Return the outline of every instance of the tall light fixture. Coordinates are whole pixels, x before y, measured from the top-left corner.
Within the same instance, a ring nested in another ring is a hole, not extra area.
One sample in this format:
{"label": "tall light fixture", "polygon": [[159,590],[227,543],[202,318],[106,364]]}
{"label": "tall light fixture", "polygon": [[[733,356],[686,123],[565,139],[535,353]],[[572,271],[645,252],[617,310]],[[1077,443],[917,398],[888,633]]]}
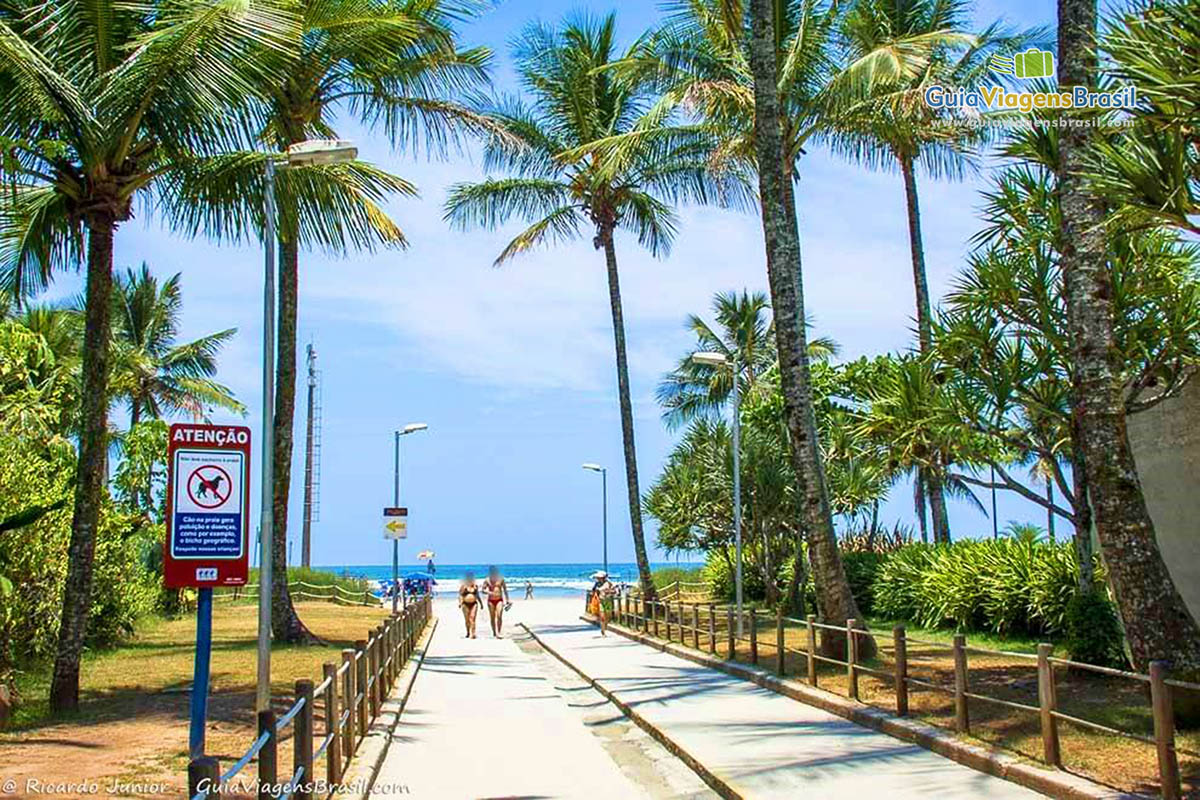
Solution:
{"label": "tall light fixture", "polygon": [[309,140],[292,145],[282,157],[269,153],[264,166],[264,267],[262,407],[261,463],[260,468],[259,609],[257,648],[256,711],[268,711],[270,703],[270,663],[271,607],[273,573],[272,554],[273,535],[274,367],[276,300],[275,294],[276,258],[275,254],[276,230],[275,176],[277,169],[336,163],[352,160],[357,156],[357,150],[352,143],[342,140]]}
{"label": "tall light fixture", "polygon": [[733,460],[733,509],[736,558],[735,567],[735,589],[737,616],[737,637],[743,637],[743,561],[740,474],[740,416],[739,369],[736,349],[730,358],[719,352],[695,352],[691,358],[693,362],[714,367],[721,367],[727,364],[732,364],[732,394],[733,412],[732,416]]}
{"label": "tall light fixture", "polygon": [[590,471],[599,472],[602,476],[602,525],[603,559],[603,569],[607,574],[608,570],[607,545],[607,470],[598,464],[592,463],[583,463],[582,468]]}
{"label": "tall light fixture", "polygon": [[[394,432],[394,506],[400,506],[400,440],[402,436],[428,429],[427,423],[411,423],[406,425],[401,429]],[[397,612],[400,593],[397,591],[398,581],[398,540],[393,538],[392,569],[392,610],[393,614]]]}

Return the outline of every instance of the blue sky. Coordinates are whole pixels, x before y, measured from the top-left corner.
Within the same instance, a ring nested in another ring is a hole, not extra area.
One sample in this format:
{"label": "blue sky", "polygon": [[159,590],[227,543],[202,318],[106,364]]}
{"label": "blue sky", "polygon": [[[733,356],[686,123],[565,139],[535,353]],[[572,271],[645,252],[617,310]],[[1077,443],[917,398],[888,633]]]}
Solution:
{"label": "blue sky", "polygon": [[[341,132],[358,143],[362,155],[417,183],[422,197],[390,204],[412,245],[408,250],[334,258],[312,252],[301,259],[300,364],[303,372],[303,343],[315,341],[323,371],[324,429],[320,521],[315,524],[313,560],[317,564],[385,563],[391,551],[380,535],[380,508],[392,501],[392,430],[410,421],[428,422],[430,430],[404,438],[403,502],[410,507],[410,538],[400,549],[405,560],[426,546],[438,551],[440,562],[554,562],[599,560],[600,479],[579,465],[591,460],[609,466],[610,559],[632,561],[615,388],[610,318],[602,259],[588,241],[535,252],[497,271],[490,264],[518,226],[492,232],[453,233],[440,218],[446,185],[483,174],[475,154],[434,163],[392,152],[384,139],[347,122]],[[806,158],[798,191],[808,307],[819,333],[838,340],[846,358],[905,348],[912,342],[912,286],[900,176],[868,172],[817,151]],[[669,257],[655,260],[628,237],[618,239],[643,491],[653,480],[675,437],[662,426],[652,393],[659,378],[692,343],[682,324],[687,313],[707,311],[713,293],[733,289],[767,289],[760,223],[756,215],[692,208],[683,210],[679,236]],[[121,267],[147,261],[160,276],[183,272],[185,337],[236,326],[240,333],[221,359],[220,376],[252,410],[245,421],[259,432],[262,257],[257,249],[175,239],[152,219],[130,222],[117,233],[117,263]],[[930,286],[940,296],[964,260],[985,175],[960,184],[920,181]],[[465,29],[464,42],[493,47],[499,88],[513,86],[506,44],[530,18],[555,20],[572,10],[606,11],[619,5],[619,29],[628,39],[655,22],[654,3],[508,1]],[[984,1],[976,9],[981,24],[1001,16],[1017,27],[1054,24],[1051,0]],[[951,518],[957,536],[990,534],[991,520],[964,505],[953,504]],[[1041,509],[1001,493],[999,519],[1045,520]],[[913,523],[911,491],[898,485],[885,509],[885,520]],[[302,487],[302,447],[296,447],[291,538],[298,538]],[[77,290],[78,278],[61,278],[53,294]]]}

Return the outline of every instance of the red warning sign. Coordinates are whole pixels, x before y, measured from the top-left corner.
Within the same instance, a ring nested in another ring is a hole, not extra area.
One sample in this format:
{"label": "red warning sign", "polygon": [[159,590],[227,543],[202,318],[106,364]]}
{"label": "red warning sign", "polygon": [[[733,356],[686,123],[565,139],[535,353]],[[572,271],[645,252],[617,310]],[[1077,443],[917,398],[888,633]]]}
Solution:
{"label": "red warning sign", "polygon": [[250,430],[243,426],[218,426],[175,423],[170,429],[168,449],[167,538],[164,554],[164,581],[168,588],[243,585],[248,577],[248,535],[250,471]]}

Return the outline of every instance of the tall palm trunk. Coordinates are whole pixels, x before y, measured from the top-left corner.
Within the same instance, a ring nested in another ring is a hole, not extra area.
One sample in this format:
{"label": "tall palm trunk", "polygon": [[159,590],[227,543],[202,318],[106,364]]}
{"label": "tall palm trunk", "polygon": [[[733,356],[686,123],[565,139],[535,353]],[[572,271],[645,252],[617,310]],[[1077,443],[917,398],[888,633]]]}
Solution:
{"label": "tall palm trunk", "polygon": [[605,254],[616,355],[619,402],[620,407],[630,520],[639,578],[644,596],[649,599],[656,599],[656,594],[645,543],[636,457],[633,417],[620,286],[614,239],[614,225],[610,222],[603,222],[599,228],[600,243]]}
{"label": "tall palm trunk", "polygon": [[287,572],[287,526],[293,444],[296,380],[296,359],[299,247],[293,236],[279,241],[279,298],[277,334],[276,385],[274,418],[273,489],[272,594],[272,628],[275,641],[293,643],[314,640],[297,615],[290,594]]}
{"label": "tall palm trunk", "polygon": [[[863,624],[838,551],[822,462],[812,395],[805,326],[799,234],[790,175],[785,163],[777,82],[776,43],[772,0],[751,0],[752,31],[749,54],[754,81],[755,117],[755,140],[763,230],[785,410],[798,496],[803,498],[802,526],[808,538],[810,559],[818,586],[817,598],[820,615],[825,622],[842,623],[852,618]],[[845,636],[823,636],[823,649],[828,653],[845,653]],[[874,641],[869,637],[860,637],[860,650],[866,658],[874,654]]]}
{"label": "tall palm trunk", "polygon": [[[919,197],[916,183],[914,159],[910,154],[897,153],[904,182],[908,228],[918,329],[919,350],[923,355],[929,353],[932,348],[932,310],[928,284],[920,218]],[[934,542],[950,542],[950,531],[943,483],[944,467],[935,454],[934,465],[923,469],[925,476],[924,484],[927,492],[932,520]]]}
{"label": "tall palm trunk", "polygon": [[[1083,444],[1083,436],[1078,423],[1078,412],[1072,413],[1072,487],[1075,499],[1073,524],[1074,528],[1072,539],[1079,564],[1078,586],[1081,592],[1091,591],[1094,581],[1094,556],[1092,542],[1093,519]],[[1077,409],[1079,404],[1073,402]]]}
{"label": "tall palm trunk", "polygon": [[71,536],[68,551],[68,570],[64,588],[61,621],[49,701],[53,712],[76,711],[79,703],[79,677],[82,648],[89,616],[95,547],[106,471],[108,388],[111,312],[113,245],[116,223],[112,217],[93,213],[88,223],[88,252],[79,447]]}
{"label": "tall palm trunk", "polygon": [[[1188,611],[1162,559],[1142,491],[1127,434],[1123,393],[1116,366],[1112,327],[1112,288],[1106,261],[1104,214],[1100,201],[1090,193],[1083,179],[1091,128],[1073,126],[1061,128],[1059,188],[1062,225],[1061,263],[1077,384],[1074,395],[1096,529],[1136,668],[1145,670],[1152,659],[1168,660],[1177,673],[1195,679],[1200,673],[1200,629]],[[1058,85],[1095,87],[1097,10],[1095,0],[1059,0]],[[1200,718],[1200,706],[1187,715]]]}

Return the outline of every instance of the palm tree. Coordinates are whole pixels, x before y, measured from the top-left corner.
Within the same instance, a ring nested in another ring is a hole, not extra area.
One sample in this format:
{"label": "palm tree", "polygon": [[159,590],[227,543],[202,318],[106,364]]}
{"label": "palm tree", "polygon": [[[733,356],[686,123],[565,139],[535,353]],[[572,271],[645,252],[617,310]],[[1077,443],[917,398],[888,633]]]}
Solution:
{"label": "palm tree", "polygon": [[[743,291],[740,295],[733,291],[714,295],[712,309],[717,324],[715,328],[698,315],[689,315],[685,327],[694,333],[698,351],[721,353],[728,358],[727,366],[722,367],[696,362],[690,353],[682,357],[677,367],[665,376],[656,391],[656,398],[663,409],[663,416],[669,428],[720,412],[732,392],[731,365],[735,353],[740,375],[739,388],[744,398],[753,391],[758,377],[772,368],[777,362],[769,303],[764,293]],[[837,344],[827,337],[809,341],[809,358],[825,360],[837,355]]]}
{"label": "palm tree", "polygon": [[[981,141],[985,127],[966,125],[956,112],[931,109],[923,100],[926,87],[934,85],[974,88],[987,76],[993,83],[997,76],[988,69],[989,58],[998,51],[1013,52],[1045,36],[1039,29],[1010,36],[996,22],[979,33],[969,33],[971,1],[964,0],[857,0],[842,20],[841,34],[850,58],[856,62],[886,52],[899,62],[894,69],[895,79],[875,82],[874,97],[835,117],[835,129],[826,137],[835,151],[872,168],[898,168],[903,177],[920,353],[927,354],[932,346],[932,311],[923,243],[916,176],[917,165],[934,178],[958,179],[974,165],[972,148]],[[929,467],[921,469],[919,483],[926,485],[935,542],[951,540],[945,496],[945,458],[934,456]]]}
{"label": "palm tree", "polygon": [[[281,150],[308,138],[334,135],[331,117],[343,110],[367,125],[381,127],[396,146],[443,148],[462,127],[480,127],[480,119],[449,99],[454,93],[484,83],[489,52],[483,48],[459,50],[452,24],[466,13],[455,0],[397,0],[393,2],[303,0],[298,5],[302,27],[299,56],[289,69],[273,77],[268,91],[271,98],[266,137],[271,147]],[[280,268],[274,428],[274,557],[279,567],[273,573],[273,627],[277,640],[293,642],[309,638],[291,603],[285,566],[295,411],[300,242],[295,230],[281,226],[279,250]],[[368,221],[376,238],[387,246],[403,246],[407,243],[398,228],[383,215]]]}
{"label": "palm tree", "polygon": [[[783,396],[799,498],[803,497],[802,518],[816,579],[821,587],[817,600],[822,619],[838,622],[863,619],[850,588],[838,550],[817,428],[808,352],[801,270],[801,251],[792,182],[791,166],[796,154],[790,151],[784,138],[784,123],[792,117],[786,113],[784,103],[792,99],[782,91],[779,45],[801,47],[811,21],[818,28],[823,17],[811,4],[803,6],[803,25],[791,12],[795,5],[777,0],[751,0],[748,62],[753,76],[754,116],[754,151],[758,174],[761,209]],[[845,637],[826,636],[822,639],[828,652],[846,651]],[[872,638],[862,637],[866,658],[875,653]],[[787,29],[777,29],[777,20],[786,20]]]}
{"label": "palm tree", "polygon": [[[506,99],[487,106],[486,113],[504,135],[491,137],[486,156],[486,167],[514,174],[452,187],[446,205],[446,219],[459,228],[478,226],[493,228],[516,216],[530,224],[496,257],[497,266],[536,246],[573,239],[590,230],[594,247],[604,253],[613,326],[630,519],[642,590],[651,598],[654,594],[643,530],[624,326],[615,241],[617,228],[629,228],[653,255],[667,253],[678,223],[670,205],[678,201],[743,202],[746,191],[738,180],[714,175],[707,157],[709,140],[670,128],[661,117],[646,117],[652,98],[650,83],[637,76],[628,76],[611,69],[618,54],[615,41],[615,15],[601,19],[571,18],[557,29],[539,23],[527,27],[513,48],[516,68],[530,100]],[[636,131],[648,134],[620,152],[600,153],[595,143]],[[646,44],[639,39],[623,55],[627,58],[640,56]]]}
{"label": "palm tree", "polygon": [[[259,84],[267,99],[260,136],[271,150],[282,151],[304,139],[334,137],[333,116],[345,111],[367,125],[380,127],[395,145],[440,152],[466,130],[487,128],[487,120],[449,99],[455,92],[482,83],[489,54],[485,49],[458,50],[452,23],[466,14],[466,7],[444,0],[405,0],[393,3],[305,0],[294,7],[300,18],[300,34],[296,40],[297,57]],[[354,249],[407,246],[405,235],[380,207],[387,195],[416,195],[413,184],[359,160],[316,169],[284,170],[276,177],[279,220],[279,283],[274,431],[273,543],[272,627],[276,641],[297,642],[313,640],[291,602],[286,569],[288,513],[294,431],[300,250],[314,244],[335,255]],[[178,182],[171,198],[191,211],[182,214],[184,231],[240,239],[261,229],[263,154],[237,154],[204,162]]]}
{"label": "palm tree", "polygon": [[[1169,661],[1178,672],[1192,676],[1200,674],[1200,628],[1191,616],[1171,578],[1155,539],[1154,529],[1140,485],[1126,429],[1126,405],[1113,340],[1113,289],[1106,265],[1105,201],[1088,186],[1089,148],[1096,128],[1069,126],[1059,130],[1059,186],[1062,248],[1060,258],[1075,374],[1075,414],[1079,425],[1097,533],[1116,595],[1133,661],[1143,671],[1155,658]],[[1097,82],[1097,12],[1095,0],[1059,0],[1058,84],[1096,88]],[[1194,705],[1190,716],[1200,715]]]}
{"label": "palm tree", "polygon": [[151,6],[100,0],[85,5],[14,0],[0,17],[0,101],[5,109],[0,131],[9,155],[4,164],[10,186],[3,196],[3,276],[18,295],[48,279],[53,271],[87,263],[78,472],[60,633],[49,702],[53,711],[77,709],[80,659],[90,600],[95,539],[105,476],[102,468],[106,451],[114,234],[130,218],[136,197],[148,199],[177,166],[240,143],[237,106],[253,91],[254,83],[279,67],[295,34],[292,18],[276,5],[247,0],[196,3],[185,0],[160,0]]}
{"label": "palm tree", "polygon": [[116,276],[113,317],[114,357],[113,396],[124,398],[129,405],[131,430],[144,415],[153,418],[183,412],[196,419],[207,419],[212,409],[218,407],[241,414],[246,409],[226,387],[212,380],[217,370],[216,357],[222,348],[236,333],[236,329],[226,329],[183,344],[176,344],[182,305],[179,272],[160,285],[144,262],[139,270],[128,269],[125,274]]}

